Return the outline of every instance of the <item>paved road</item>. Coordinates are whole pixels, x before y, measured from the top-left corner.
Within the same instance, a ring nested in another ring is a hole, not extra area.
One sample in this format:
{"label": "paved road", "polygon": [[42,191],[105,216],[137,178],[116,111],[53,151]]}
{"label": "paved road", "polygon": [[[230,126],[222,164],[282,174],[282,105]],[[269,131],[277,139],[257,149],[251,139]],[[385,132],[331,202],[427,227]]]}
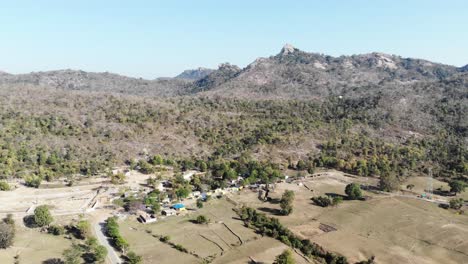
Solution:
{"label": "paved road", "polygon": [[107,257],[108,261],[112,264],[118,264],[122,263],[122,261],[119,256],[119,253],[115,251],[115,249],[110,245],[108,240],[104,233],[104,222],[102,221],[103,222],[96,221],[93,225],[94,231],[98,240],[100,244],[105,246],[108,252],[108,256]]}

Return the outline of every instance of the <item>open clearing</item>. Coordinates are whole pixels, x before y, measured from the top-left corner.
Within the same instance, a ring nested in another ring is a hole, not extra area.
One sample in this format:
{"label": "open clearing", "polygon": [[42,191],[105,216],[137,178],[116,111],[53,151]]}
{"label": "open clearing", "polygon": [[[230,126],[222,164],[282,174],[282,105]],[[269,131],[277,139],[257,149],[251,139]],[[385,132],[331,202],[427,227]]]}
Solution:
{"label": "open clearing", "polygon": [[66,239],[62,236],[55,236],[48,234],[42,233],[37,229],[33,229],[20,226],[16,223],[16,233],[14,245],[8,249],[0,250],[0,263],[4,264],[14,263],[14,257],[18,255],[21,264],[37,264],[51,258],[60,258],[63,251],[71,246],[71,240]]}
{"label": "open clearing", "polygon": [[[416,199],[367,192],[363,193],[371,197],[366,201],[345,201],[336,208],[324,208],[314,205],[310,198],[314,196],[328,194],[344,194],[344,189],[347,183],[369,181],[358,177],[346,177],[340,172],[330,172],[323,176],[307,179],[301,182],[278,184],[274,192],[270,192],[273,202],[263,202],[257,199],[257,194],[247,190],[240,195],[235,197],[240,202],[276,217],[298,235],[304,238],[308,238],[329,250],[344,254],[352,263],[376,255],[378,263],[421,263],[425,264],[446,263],[468,263],[468,216],[455,214],[451,211],[442,209],[433,203]],[[293,215],[288,216],[278,216],[279,208],[277,201],[285,189],[295,190],[296,196]]]}
{"label": "open clearing", "polygon": [[[234,205],[224,199],[215,199],[206,203],[204,208],[196,211],[190,212],[183,216],[172,216],[153,224],[143,225],[136,221],[134,216],[121,223],[121,233],[129,242],[133,251],[144,257],[144,263],[166,263],[200,263],[203,258],[214,259],[213,263],[247,263],[252,259],[270,264],[287,246],[274,239],[258,235],[252,230],[244,226],[233,210]],[[190,252],[198,256],[180,252],[168,245],[160,241],[152,235],[168,235],[173,243],[182,245]],[[202,214],[210,218],[211,223],[207,225],[198,225],[189,221]],[[298,263],[307,263],[300,255],[294,254]]]}

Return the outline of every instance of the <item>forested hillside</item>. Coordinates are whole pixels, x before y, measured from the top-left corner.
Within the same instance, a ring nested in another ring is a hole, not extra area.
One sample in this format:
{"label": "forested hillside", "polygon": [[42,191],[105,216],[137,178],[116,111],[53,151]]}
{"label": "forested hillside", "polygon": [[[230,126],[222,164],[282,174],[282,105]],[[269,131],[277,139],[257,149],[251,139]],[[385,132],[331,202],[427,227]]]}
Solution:
{"label": "forested hillside", "polygon": [[335,58],[301,51],[286,45],[278,55],[258,60],[243,69],[229,64],[222,64],[218,70],[200,73],[200,78],[184,78],[145,80],[104,73],[89,73],[78,71],[59,71],[18,75],[0,74],[0,177],[37,177],[48,180],[58,177],[75,174],[92,175],[129,161],[159,155],[188,167],[199,166],[202,162],[214,171],[237,169],[253,161],[265,162],[275,168],[286,167],[312,170],[316,167],[328,167],[368,176],[392,175],[392,177],[406,177],[416,173],[427,173],[429,168],[439,177],[462,177],[468,173],[468,73],[459,68],[426,61],[376,53]]}

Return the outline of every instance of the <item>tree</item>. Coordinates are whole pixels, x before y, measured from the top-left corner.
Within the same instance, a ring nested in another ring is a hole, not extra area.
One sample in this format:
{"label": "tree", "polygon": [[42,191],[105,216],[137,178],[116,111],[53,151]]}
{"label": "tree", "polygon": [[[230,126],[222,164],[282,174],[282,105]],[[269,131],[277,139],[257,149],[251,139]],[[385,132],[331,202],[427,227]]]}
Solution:
{"label": "tree", "polygon": [[176,194],[179,199],[182,198],[187,198],[190,193],[190,189],[186,186],[182,186],[184,187],[181,187],[176,190]]}
{"label": "tree", "polygon": [[462,208],[464,202],[463,198],[454,198],[449,201],[449,207],[453,209],[458,210]]}
{"label": "tree", "polygon": [[52,225],[50,226],[49,226],[47,230],[48,232],[48,233],[58,236],[64,234],[65,230],[65,228],[63,226],[59,225]]}
{"label": "tree", "polygon": [[78,234],[81,239],[85,239],[88,238],[91,233],[91,226],[89,222],[90,221],[85,220],[81,220],[77,223],[76,227]]}
{"label": "tree", "polygon": [[40,205],[42,206],[38,206],[34,211],[34,220],[37,226],[41,227],[49,225],[53,220],[53,218],[51,214],[50,213],[48,206],[44,205]]}
{"label": "tree", "polygon": [[137,255],[137,254],[132,251],[131,251],[126,255],[127,261],[127,263],[130,264],[138,264],[142,263],[142,257]]}
{"label": "tree", "polygon": [[203,208],[203,203],[201,199],[198,199],[196,203],[198,209],[199,208]]}
{"label": "tree", "polygon": [[299,160],[297,163],[296,168],[298,170],[302,170],[300,171],[307,169],[307,165],[306,164],[303,160]]}
{"label": "tree", "polygon": [[337,196],[333,197],[332,201],[332,205],[334,206],[338,206],[339,204],[343,202],[343,198],[340,196]]}
{"label": "tree", "polygon": [[94,262],[92,263],[103,263],[105,260],[107,256],[108,252],[104,245],[98,245],[93,248],[93,254]]}
{"label": "tree", "polygon": [[415,186],[414,184],[408,184],[406,187],[407,189],[411,191]]}
{"label": "tree", "polygon": [[399,189],[399,182],[395,175],[391,174],[385,174],[380,176],[379,186],[382,191],[385,191],[390,192],[395,191]]}
{"label": "tree", "polygon": [[4,181],[0,181],[0,191],[9,191],[11,189],[10,185],[6,182]]}
{"label": "tree", "polygon": [[284,252],[279,255],[275,258],[274,264],[294,264],[296,263],[290,250],[285,250]]}
{"label": "tree", "polygon": [[203,215],[199,215],[194,221],[195,223],[200,224],[208,224],[210,220],[205,216]]}
{"label": "tree", "polygon": [[464,191],[466,187],[466,184],[463,182],[458,180],[454,180],[450,182],[449,181],[450,191],[456,193],[460,193]]}
{"label": "tree", "polygon": [[81,259],[82,251],[79,245],[75,244],[73,244],[71,248],[65,250],[62,255],[63,255],[64,260],[65,264],[79,264],[81,263]]}
{"label": "tree", "polygon": [[347,185],[345,189],[345,193],[346,193],[349,199],[354,200],[361,199],[362,197],[362,192],[359,184],[355,183],[351,183]]}
{"label": "tree", "polygon": [[283,194],[281,199],[280,201],[281,213],[284,215],[289,215],[293,210],[294,192],[290,190],[286,190]]}
{"label": "tree", "polygon": [[40,184],[41,184],[42,180],[41,178],[35,175],[31,175],[33,176],[28,176],[24,178],[26,186],[35,188],[39,188]]}
{"label": "tree", "polygon": [[8,224],[4,222],[0,222],[0,248],[6,248],[10,247],[13,243],[15,235],[15,232],[14,225]]}

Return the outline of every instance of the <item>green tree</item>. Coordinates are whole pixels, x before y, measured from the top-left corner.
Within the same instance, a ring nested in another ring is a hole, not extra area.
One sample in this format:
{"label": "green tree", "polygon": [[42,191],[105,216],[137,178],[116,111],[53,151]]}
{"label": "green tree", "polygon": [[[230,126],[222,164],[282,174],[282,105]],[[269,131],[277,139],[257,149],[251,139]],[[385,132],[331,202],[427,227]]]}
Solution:
{"label": "green tree", "polygon": [[290,190],[286,190],[283,194],[281,199],[280,201],[281,213],[284,215],[289,215],[293,210],[294,192]]}
{"label": "green tree", "polygon": [[138,264],[142,263],[142,257],[137,255],[137,254],[132,251],[131,251],[126,255],[127,261],[127,263],[130,264]]}
{"label": "green tree", "polygon": [[77,223],[76,227],[78,234],[81,239],[85,239],[89,237],[91,233],[91,226],[89,222],[90,221],[85,220],[81,220]]}
{"label": "green tree", "polygon": [[189,190],[188,186],[182,186],[184,187],[180,187],[176,190],[176,194],[178,198],[184,198],[188,197],[188,196],[190,193],[190,188]]}
{"label": "green tree", "polygon": [[34,211],[34,220],[37,226],[41,227],[49,225],[54,219],[50,213],[48,206],[44,205],[40,205],[42,206],[38,206]]}
{"label": "green tree", "polygon": [[203,203],[201,199],[198,199],[196,203],[198,209],[199,208],[203,208]]}
{"label": "green tree", "polygon": [[346,193],[349,199],[354,200],[361,199],[362,197],[362,192],[359,184],[355,183],[351,183],[347,185],[345,189],[345,193]]}
{"label": "green tree", "polygon": [[279,255],[275,258],[274,264],[294,264],[296,263],[290,250],[285,250],[284,252]]}
{"label": "green tree", "polygon": [[200,224],[208,224],[210,220],[205,216],[203,215],[199,215],[194,221],[195,223]]}
{"label": "green tree", "polygon": [[58,236],[64,234],[65,230],[65,228],[63,226],[59,225],[53,225],[49,226],[47,230],[49,234],[54,234],[52,235]]}
{"label": "green tree", "polygon": [[395,175],[391,174],[385,174],[380,176],[379,185],[380,189],[383,191],[391,192],[399,189],[399,182]]}
{"label": "green tree", "polygon": [[0,181],[0,191],[9,191],[11,189],[10,185],[6,182],[4,181]]}
{"label": "green tree", "polygon": [[453,209],[458,210],[462,208],[464,202],[463,198],[454,198],[449,201],[449,207]]}
{"label": "green tree", "polygon": [[464,191],[466,187],[466,184],[463,182],[458,180],[454,180],[449,182],[450,190],[452,192],[456,193],[460,193]]}
{"label": "green tree", "polygon": [[83,252],[82,251],[80,246],[76,244],[73,244],[72,247],[65,250],[62,255],[63,255],[64,260],[65,264],[80,264],[81,262],[81,256]]}

